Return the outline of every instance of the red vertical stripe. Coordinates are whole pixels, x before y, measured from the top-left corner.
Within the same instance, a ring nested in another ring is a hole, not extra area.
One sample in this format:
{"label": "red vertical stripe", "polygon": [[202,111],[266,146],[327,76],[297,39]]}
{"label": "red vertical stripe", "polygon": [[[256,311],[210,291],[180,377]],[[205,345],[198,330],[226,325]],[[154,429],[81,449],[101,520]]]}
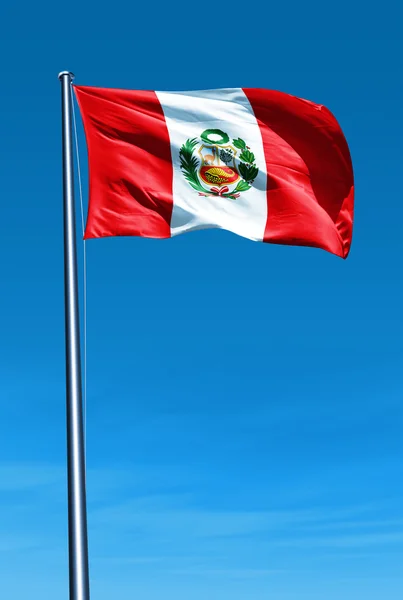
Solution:
{"label": "red vertical stripe", "polygon": [[150,91],[134,91],[74,86],[83,119],[88,146],[90,191],[89,206],[85,238],[116,236],[139,236],[159,238],[170,237],[170,223],[173,205],[172,185],[173,175],[169,135],[161,106],[155,93]]}
{"label": "red vertical stripe", "polygon": [[354,190],[352,166],[348,146],[340,127],[333,115],[325,107],[280,92],[260,89],[243,89],[253,108],[262,135],[267,171],[267,185],[268,215],[264,238],[265,242],[319,247],[345,258],[351,246]]}

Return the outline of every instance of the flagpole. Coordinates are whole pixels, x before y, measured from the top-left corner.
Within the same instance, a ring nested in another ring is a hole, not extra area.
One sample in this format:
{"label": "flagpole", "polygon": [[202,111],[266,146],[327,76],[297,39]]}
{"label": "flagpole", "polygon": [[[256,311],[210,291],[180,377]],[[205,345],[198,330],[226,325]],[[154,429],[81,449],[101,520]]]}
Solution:
{"label": "flagpole", "polygon": [[87,531],[85,454],[83,424],[79,313],[76,244],[73,153],[72,148],[72,127],[71,84],[74,78],[72,73],[64,71],[59,74],[62,88],[62,123],[64,222],[64,261],[65,307],[66,369],[67,448],[68,498],[69,564],[69,578],[70,600],[90,600]]}

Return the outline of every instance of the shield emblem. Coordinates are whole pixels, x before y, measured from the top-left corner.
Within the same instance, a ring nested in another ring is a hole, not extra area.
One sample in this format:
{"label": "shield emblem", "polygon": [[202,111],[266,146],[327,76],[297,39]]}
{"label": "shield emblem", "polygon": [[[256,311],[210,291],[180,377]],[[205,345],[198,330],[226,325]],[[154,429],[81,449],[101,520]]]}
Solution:
{"label": "shield emblem", "polygon": [[205,183],[209,185],[220,186],[224,185],[229,186],[235,183],[239,180],[239,175],[236,167],[235,160],[237,153],[237,149],[233,146],[228,144],[224,145],[212,144],[202,144],[198,151],[200,159],[199,174],[200,179]]}

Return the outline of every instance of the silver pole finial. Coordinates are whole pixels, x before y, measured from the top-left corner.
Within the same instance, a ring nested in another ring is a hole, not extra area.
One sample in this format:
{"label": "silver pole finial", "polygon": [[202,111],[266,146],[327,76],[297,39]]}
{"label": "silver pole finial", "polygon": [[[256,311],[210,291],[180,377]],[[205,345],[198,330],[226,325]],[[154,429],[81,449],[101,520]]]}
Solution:
{"label": "silver pole finial", "polygon": [[74,80],[75,76],[72,72],[68,71],[63,71],[59,73],[58,78],[60,81],[64,76],[68,76],[71,81]]}

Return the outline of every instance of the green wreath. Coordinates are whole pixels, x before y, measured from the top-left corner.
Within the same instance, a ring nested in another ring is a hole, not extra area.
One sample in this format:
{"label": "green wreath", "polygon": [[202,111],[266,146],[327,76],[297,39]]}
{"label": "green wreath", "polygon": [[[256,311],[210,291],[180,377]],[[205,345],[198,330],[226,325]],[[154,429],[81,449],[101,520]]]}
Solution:
{"label": "green wreath", "polygon": [[[185,178],[194,190],[195,189],[200,195],[209,196],[221,196],[235,200],[241,193],[250,189],[258,174],[259,170],[255,162],[255,155],[247,146],[245,141],[240,138],[234,139],[232,143],[238,149],[242,151],[239,157],[240,162],[238,166],[238,170],[241,178],[236,187],[232,192],[222,193],[214,192],[203,187],[200,182],[197,172],[199,164],[198,158],[194,154],[194,150],[198,143],[198,138],[193,138],[187,140],[182,146],[179,153],[180,161],[180,166],[183,172]],[[215,129],[207,129],[200,136],[204,142],[220,145],[229,142],[229,137],[225,132]],[[213,134],[215,138],[220,135],[220,141],[208,139]]]}
{"label": "green wreath", "polygon": [[200,136],[203,141],[208,144],[212,144],[221,145],[229,142],[229,137],[226,133],[219,129],[206,129]]}

